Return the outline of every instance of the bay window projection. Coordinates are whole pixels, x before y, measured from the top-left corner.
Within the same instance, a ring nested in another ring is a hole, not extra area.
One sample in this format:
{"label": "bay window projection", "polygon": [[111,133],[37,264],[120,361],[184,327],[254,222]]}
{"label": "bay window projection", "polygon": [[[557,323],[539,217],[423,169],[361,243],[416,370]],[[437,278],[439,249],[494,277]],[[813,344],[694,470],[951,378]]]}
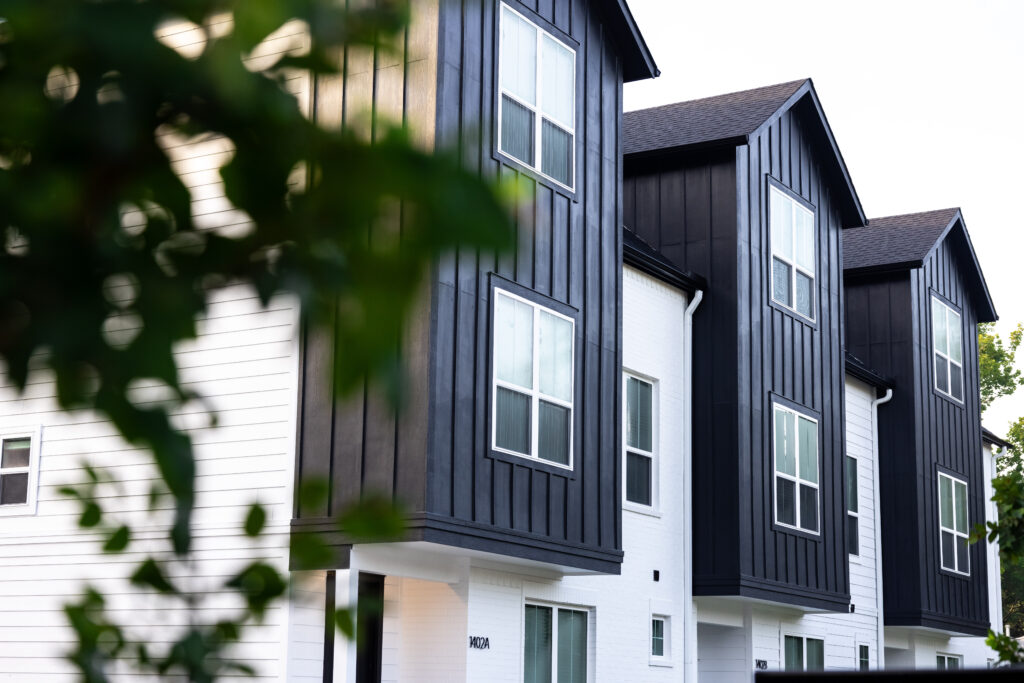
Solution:
{"label": "bay window projection", "polygon": [[932,302],[933,353],[934,359],[935,387],[938,391],[959,401],[963,401],[963,378],[961,317],[959,313],[933,295]]}
{"label": "bay window projection", "polygon": [[524,683],[587,683],[588,611],[528,604],[525,606],[524,663]]}
{"label": "bay window projection", "polygon": [[770,186],[769,196],[772,263],[772,297],[774,301],[810,319],[814,320],[815,294],[815,246],[814,213],[802,204],[774,186]]}
{"label": "bay window projection", "polygon": [[626,501],[648,507],[654,505],[654,481],[655,473],[653,427],[653,387],[651,383],[626,374],[625,444],[626,492]]}
{"label": "bay window projection", "polygon": [[815,420],[776,403],[774,409],[775,508],[775,520],[777,524],[817,534],[819,530],[818,509],[819,505],[818,449],[817,424]]}
{"label": "bay window projection", "polygon": [[967,492],[967,483],[940,472],[938,476],[939,492],[940,541],[941,568],[963,574],[969,574],[969,562],[968,539],[969,532]]}
{"label": "bay window projection", "polygon": [[501,151],[569,189],[574,187],[575,95],[575,51],[506,5],[501,4],[500,54],[499,147]]}
{"label": "bay window projection", "polygon": [[538,460],[568,468],[572,467],[573,384],[574,352],[574,320],[561,314],[500,289],[495,289],[493,344],[494,348],[493,415],[493,446],[495,450]]}

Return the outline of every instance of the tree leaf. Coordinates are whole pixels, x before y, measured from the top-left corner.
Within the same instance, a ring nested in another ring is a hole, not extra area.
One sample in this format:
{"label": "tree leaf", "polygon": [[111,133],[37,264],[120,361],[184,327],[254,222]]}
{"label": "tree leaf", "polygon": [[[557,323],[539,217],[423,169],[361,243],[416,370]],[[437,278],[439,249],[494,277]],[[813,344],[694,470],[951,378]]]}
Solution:
{"label": "tree leaf", "polygon": [[267,516],[265,509],[257,503],[250,506],[248,513],[245,520],[244,527],[245,532],[248,536],[253,537],[257,536],[263,531]]}

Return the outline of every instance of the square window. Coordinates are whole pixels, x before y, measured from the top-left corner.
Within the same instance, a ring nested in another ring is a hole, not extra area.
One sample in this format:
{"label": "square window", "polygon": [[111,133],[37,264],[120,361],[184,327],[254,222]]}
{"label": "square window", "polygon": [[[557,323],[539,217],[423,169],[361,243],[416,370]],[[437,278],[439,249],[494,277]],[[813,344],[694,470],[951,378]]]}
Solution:
{"label": "square window", "polygon": [[502,4],[500,19],[499,80],[500,84],[499,111],[499,148],[501,152],[570,190],[574,188],[575,152],[576,89],[576,51],[507,5]]}
{"label": "square window", "polygon": [[938,475],[938,490],[940,541],[940,563],[942,568],[953,572],[969,575],[969,554],[968,537],[969,531],[967,493],[967,482],[941,472]]}
{"label": "square window", "polygon": [[788,671],[801,671],[824,670],[824,640],[808,637],[785,635],[784,640],[784,669]]}
{"label": "square window", "polygon": [[573,384],[574,335],[575,323],[573,319],[500,289],[495,288],[494,294],[493,365],[493,426],[492,445],[495,450],[535,459],[566,468],[572,468]]}
{"label": "square window", "polygon": [[772,265],[772,279],[771,288],[773,300],[811,320],[815,320],[815,273],[816,269],[815,226],[815,213],[797,200],[773,185],[769,185],[769,213]]}
{"label": "square window", "polygon": [[962,656],[941,653],[937,655],[937,669],[942,670],[956,670],[962,668]]}
{"label": "square window", "polygon": [[776,524],[795,528],[815,534],[819,533],[819,490],[817,421],[782,405],[774,404],[775,512]]}
{"label": "square window", "polygon": [[35,487],[39,461],[38,449],[40,429],[35,429],[0,433],[0,516],[33,514],[36,502]]}
{"label": "square window", "polygon": [[933,295],[931,301],[931,313],[934,365],[934,381],[936,390],[958,401],[962,401],[964,396],[962,354],[962,325],[960,313]]}
{"label": "square window", "polygon": [[588,612],[583,610],[527,604],[525,608],[524,659],[524,682],[529,683],[587,683]]}
{"label": "square window", "polygon": [[654,386],[651,382],[626,374],[625,379],[624,439],[625,443],[625,494],[627,502],[648,507],[654,507],[655,478],[654,415]]}

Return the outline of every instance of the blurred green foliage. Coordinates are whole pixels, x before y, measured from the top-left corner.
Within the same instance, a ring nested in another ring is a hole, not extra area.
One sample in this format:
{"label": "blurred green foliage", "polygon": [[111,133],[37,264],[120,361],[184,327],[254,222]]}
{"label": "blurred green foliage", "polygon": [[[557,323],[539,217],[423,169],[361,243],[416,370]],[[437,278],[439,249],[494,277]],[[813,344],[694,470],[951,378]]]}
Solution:
{"label": "blurred green foliage", "polygon": [[[181,384],[174,346],[193,338],[212,290],[237,283],[251,284],[264,304],[280,294],[298,298],[307,328],[335,334],[334,383],[341,392],[370,376],[388,384],[394,396],[402,384],[397,340],[419,286],[437,255],[460,245],[496,250],[511,244],[511,226],[499,190],[461,168],[454,157],[417,150],[403,128],[378,122],[372,144],[342,130],[327,130],[304,117],[295,98],[283,88],[287,70],[301,69],[315,76],[335,72],[335,54],[346,45],[386,50],[409,20],[405,2],[381,0],[356,7],[328,0],[3,0],[0,7],[0,251],[0,356],[10,379],[22,390],[33,373],[52,373],[62,409],[90,409],[108,419],[127,441],[152,453],[163,482],[149,496],[152,509],[169,494],[175,513],[167,552],[147,558],[132,575],[134,584],[194,606],[200,598],[179,585],[167,566],[187,566],[195,495],[195,465],[190,437],[176,427],[173,415],[195,396]],[[246,608],[218,624],[195,624],[161,652],[136,641],[105,615],[105,597],[93,589],[65,610],[80,639],[71,657],[86,681],[105,681],[110,659],[130,657],[139,670],[203,681],[247,668],[223,654],[286,588],[275,568],[255,562],[223,586],[243,597]],[[232,233],[195,225],[189,191],[175,171],[162,144],[170,135],[190,141],[219,138],[231,144],[230,160],[220,169],[227,200],[251,219],[251,229]],[[133,545],[131,526],[109,518],[95,490],[114,484],[90,468],[88,483],[64,491],[81,502],[81,526],[101,532],[105,552],[123,553]],[[401,515],[386,501],[369,501],[340,520],[347,532],[364,539],[394,538],[401,530]],[[310,34],[309,49],[255,69],[244,60],[261,41],[292,19],[303,22]],[[186,57],[158,40],[157,31],[170,20],[191,20],[204,35],[205,47]],[[158,403],[132,401],[131,387],[155,380],[166,386],[172,398]],[[292,556],[322,561],[327,551],[315,538],[298,539]],[[254,537],[263,531],[267,512],[254,505],[243,530]],[[231,14],[230,31],[209,31],[211,16]]]}

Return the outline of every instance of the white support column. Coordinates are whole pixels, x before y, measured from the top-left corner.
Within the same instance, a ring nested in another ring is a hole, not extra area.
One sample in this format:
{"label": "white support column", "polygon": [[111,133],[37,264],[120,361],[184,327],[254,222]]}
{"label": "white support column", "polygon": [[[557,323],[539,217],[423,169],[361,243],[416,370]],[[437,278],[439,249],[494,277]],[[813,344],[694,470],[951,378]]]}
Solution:
{"label": "white support column", "polygon": [[[356,657],[357,653],[355,640],[346,637],[341,631],[336,629],[334,639],[334,674],[333,679],[334,683],[354,683],[356,679]],[[356,604],[358,595],[358,582],[359,572],[357,568],[353,567],[349,569],[336,571],[335,592],[335,604],[337,610],[353,608]]]}

